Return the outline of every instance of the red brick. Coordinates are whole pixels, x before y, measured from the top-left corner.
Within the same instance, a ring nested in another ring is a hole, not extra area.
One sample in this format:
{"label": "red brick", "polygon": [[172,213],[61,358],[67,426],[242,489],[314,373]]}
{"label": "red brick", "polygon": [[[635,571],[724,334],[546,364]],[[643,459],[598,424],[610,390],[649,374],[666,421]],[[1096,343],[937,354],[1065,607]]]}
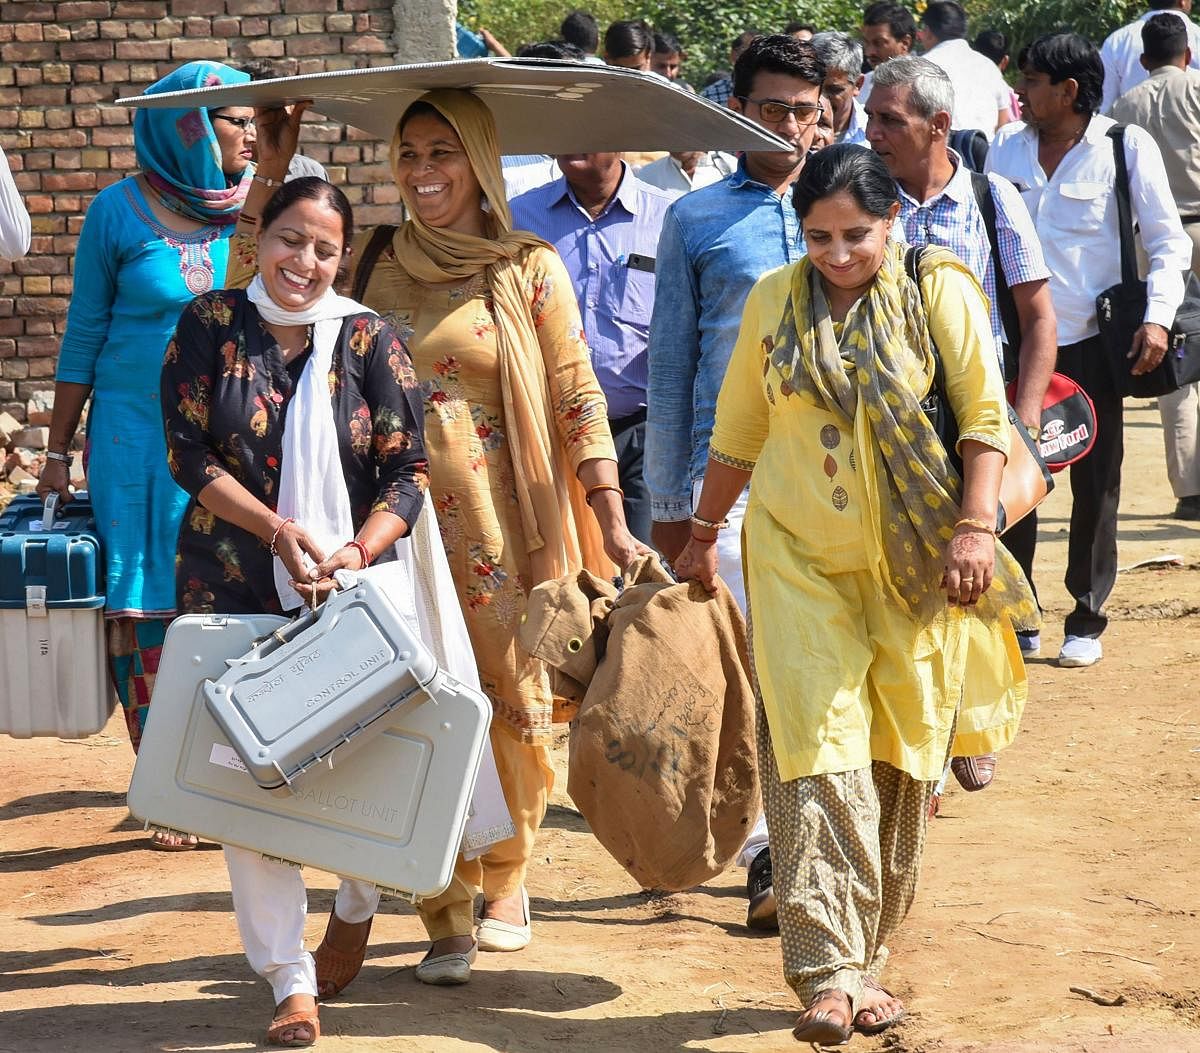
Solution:
{"label": "red brick", "polygon": [[133,128],[127,126],[118,128],[101,127],[91,132],[91,146],[133,146]]}
{"label": "red brick", "polygon": [[227,0],[227,10],[230,15],[270,15],[279,14],[280,8],[278,0]]}
{"label": "red brick", "polygon": [[[56,295],[65,295],[69,296],[73,290],[73,280],[71,276],[67,275],[54,275],[51,280],[51,284],[52,292]],[[44,375],[53,375],[53,372],[42,374],[37,372],[36,363],[31,366],[31,376]],[[42,363],[53,365],[52,359],[42,359]]]}
{"label": "red brick", "polygon": [[22,275],[54,275],[67,273],[67,260],[61,257],[49,256],[28,256],[13,262],[14,273]]}
{"label": "red brick", "polygon": [[22,42],[41,42],[44,38],[43,26],[37,23],[22,23],[13,27],[13,33],[11,39]]}
{"label": "red brick", "polygon": [[303,74],[327,72],[327,64],[325,60],[321,59],[303,59],[297,60],[293,58],[287,61],[297,62],[295,74]]}
{"label": "red brick", "polygon": [[11,315],[0,321],[0,336],[9,337],[18,336],[23,334],[25,330],[25,323],[23,319],[19,317],[13,317]]}
{"label": "red brick", "polygon": [[330,5],[323,0],[284,0],[283,9],[288,14],[311,13],[325,13],[329,11]]}
{"label": "red brick", "polygon": [[[45,194],[30,194],[25,196],[24,200],[27,209],[31,215],[42,214],[47,214],[54,211],[54,203],[53,198]],[[50,157],[48,153],[43,156]]]}
{"label": "red brick", "polygon": [[158,60],[164,60],[170,58],[170,45],[168,41],[153,40],[149,41],[135,40],[126,40],[115,43],[115,55],[117,59]]}
{"label": "red brick", "polygon": [[5,21],[13,22],[24,21],[55,21],[55,4],[51,2],[28,3],[20,4],[9,2],[0,5],[0,17]]}
{"label": "red brick", "polygon": [[159,39],[171,40],[183,35],[184,22],[180,19],[172,18],[164,18],[154,24],[154,36]]}
{"label": "red brick", "polygon": [[137,167],[136,154],[134,149],[130,148],[114,149],[110,151],[109,160],[109,165],[112,170],[120,172],[131,171]]}
{"label": "red brick", "polygon": [[321,34],[306,36],[295,36],[287,38],[284,42],[286,54],[290,56],[309,56],[326,55],[332,50],[330,39]]}
{"label": "red brick", "polygon": [[72,39],[69,27],[51,23],[43,26],[43,40],[50,42],[59,42]]}
{"label": "red brick", "polygon": [[224,40],[211,40],[184,39],[171,41],[170,48],[170,58],[177,61],[186,61],[200,59],[226,59],[229,54],[229,46]]}
{"label": "red brick", "polygon": [[50,297],[24,297],[18,296],[15,301],[15,312],[19,317],[34,316],[43,316],[49,314],[55,314],[61,311],[65,311],[68,305],[67,300]]}
{"label": "red brick", "polygon": [[5,360],[0,365],[0,375],[6,379],[20,379],[28,377],[29,371],[29,362],[14,358],[15,352],[15,343],[11,340],[0,340],[0,357]]}
{"label": "red brick", "polygon": [[0,88],[0,106],[16,106],[20,104],[22,96],[22,92],[18,89],[14,87]]}
{"label": "red brick", "polygon": [[212,37],[212,18],[192,16],[185,19],[184,26],[184,32],[187,37]]}
{"label": "red brick", "polygon": [[80,127],[97,127],[100,123],[100,111],[98,107],[77,107],[74,112],[74,116],[75,124]]}
{"label": "red brick", "polygon": [[157,23],[146,21],[136,21],[127,23],[130,39],[153,39],[158,35],[156,31]]}
{"label": "red brick", "polygon": [[7,63],[19,63],[48,61],[56,57],[56,46],[52,43],[22,42],[14,42],[0,46],[0,61]]}
{"label": "red brick", "polygon": [[[24,106],[64,106],[67,101],[67,87],[29,87],[23,91],[21,101]],[[68,111],[67,116],[67,123],[70,124],[70,115]]]}
{"label": "red brick", "polygon": [[100,172],[96,174],[96,189],[103,189],[120,181],[124,176],[124,172],[114,171]]}
{"label": "red brick", "polygon": [[267,38],[261,38],[234,44],[231,49],[231,55],[235,58],[278,58],[284,55],[284,41]]}
{"label": "red brick", "polygon": [[15,39],[15,27],[11,24],[6,24],[0,23],[0,43],[9,42]]}
{"label": "red brick", "polygon": [[111,21],[100,22],[99,28],[101,37],[108,39],[121,40],[125,39],[129,33],[129,27],[127,23]]}
{"label": "red brick", "polygon": [[[76,252],[78,241],[78,236],[64,235],[60,235],[52,237],[52,249],[54,253],[62,255],[69,258]],[[3,315],[3,307],[4,301],[0,299],[0,315]]]}
{"label": "red brick", "polygon": [[56,20],[62,22],[85,19],[105,19],[111,17],[113,13],[113,3],[100,0],[61,0],[57,5]]}
{"label": "red brick", "polygon": [[391,46],[381,38],[369,35],[342,37],[342,52],[349,54],[391,54]]}
{"label": "red brick", "polygon": [[72,65],[73,77],[76,85],[98,83],[100,80],[100,65],[77,63]]}
{"label": "red brick", "polygon": [[70,26],[70,38],[73,40],[93,40],[97,39],[101,36],[98,23],[94,21],[86,21],[88,22],[75,23]]}
{"label": "red brick", "polygon": [[82,229],[84,220],[84,215],[75,215],[66,217],[66,223],[52,233],[60,234],[65,231],[70,234],[74,235],[78,235]]}
{"label": "red brick", "polygon": [[115,96],[111,85],[90,85],[76,86],[70,90],[70,101],[75,104],[84,103],[108,102]]}
{"label": "red brick", "polygon": [[42,67],[43,82],[50,84],[69,84],[72,79],[72,66],[62,63],[50,63]]}
{"label": "red brick", "polygon": [[15,70],[15,84],[22,87],[39,84],[44,83],[44,75],[41,67],[20,67]]}
{"label": "red brick", "polygon": [[[269,20],[269,32],[273,35],[279,37],[295,34],[298,30],[298,25],[296,17],[274,17]],[[312,29],[304,29],[299,32],[312,32]],[[323,26],[316,30],[318,32],[323,31]]]}
{"label": "red brick", "polygon": [[132,121],[133,110],[129,107],[112,105],[100,106],[101,122],[104,127],[113,126],[117,127],[130,125]]}
{"label": "red brick", "polygon": [[238,36],[247,32],[237,18],[228,17],[213,18],[211,23],[213,36],[219,38],[226,38]]}
{"label": "red brick", "polygon": [[128,89],[123,89],[120,95],[140,94],[142,86],[159,79],[177,67],[177,63],[165,61],[156,64],[152,63],[135,63],[130,66],[129,80],[133,82]]}
{"label": "red brick", "polygon": [[225,0],[174,0],[171,6],[174,14],[178,16],[199,15],[212,16],[226,14],[226,5]]}
{"label": "red brick", "polygon": [[128,62],[118,61],[101,63],[102,80],[107,83],[124,83],[130,80],[130,66]]}
{"label": "red brick", "polygon": [[114,18],[125,19],[160,19],[166,16],[168,4],[162,0],[155,2],[134,2],[134,0],[118,0],[114,13]]}
{"label": "red brick", "polygon": [[43,178],[43,189],[50,191],[63,190],[75,190],[92,189],[96,187],[96,174],[92,172],[71,172],[62,174],[47,173]]}
{"label": "red brick", "polygon": [[69,149],[80,148],[87,145],[88,137],[87,133],[80,129],[55,130],[35,131],[31,133],[31,145],[36,148],[63,149]]}
{"label": "red brick", "polygon": [[110,40],[94,40],[92,41],[74,41],[59,45],[59,56],[64,60],[70,61],[78,59],[87,60],[98,60],[111,59],[114,54],[114,43]]}

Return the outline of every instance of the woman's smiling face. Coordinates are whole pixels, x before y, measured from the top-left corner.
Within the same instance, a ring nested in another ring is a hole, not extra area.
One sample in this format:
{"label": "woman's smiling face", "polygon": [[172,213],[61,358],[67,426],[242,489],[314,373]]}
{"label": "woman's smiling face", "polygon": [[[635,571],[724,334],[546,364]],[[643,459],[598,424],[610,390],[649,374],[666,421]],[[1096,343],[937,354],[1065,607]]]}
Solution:
{"label": "woman's smiling face", "polygon": [[324,200],[301,199],[289,206],[258,236],[258,252],[259,272],[269,295],[278,306],[291,311],[303,311],[319,300],[332,285],[344,253],[343,219],[337,210]]}
{"label": "woman's smiling face", "polygon": [[813,202],[803,220],[803,226],[808,256],[827,284],[851,294],[860,295],[871,284],[882,262],[888,238],[899,204],[893,205],[890,217],[880,218],[866,213],[848,191],[839,191]]}
{"label": "woman's smiling face", "polygon": [[405,124],[395,155],[395,175],[417,216],[428,226],[476,234],[481,220],[482,190],[459,137],[447,121],[428,113],[421,113],[411,117]]}

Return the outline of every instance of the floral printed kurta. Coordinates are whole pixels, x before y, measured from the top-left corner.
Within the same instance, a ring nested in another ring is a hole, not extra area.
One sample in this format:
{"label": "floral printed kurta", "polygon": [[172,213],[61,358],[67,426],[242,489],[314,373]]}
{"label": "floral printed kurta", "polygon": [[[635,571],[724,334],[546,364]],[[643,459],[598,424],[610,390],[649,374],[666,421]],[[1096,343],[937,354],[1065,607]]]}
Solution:
{"label": "floral printed kurta", "polygon": [[[379,257],[361,300],[391,323],[410,350],[424,400],[425,440],[430,466],[430,485],[446,550],[485,691],[491,699],[498,726],[526,743],[550,744],[552,734],[553,700],[545,667],[521,648],[515,636],[533,583],[517,499],[501,391],[496,325],[485,279],[482,274],[461,285],[430,287],[416,282],[401,267],[390,245]],[[528,299],[540,342],[557,430],[573,471],[588,458],[615,459],[605,401],[592,368],[573,288],[557,252],[549,248],[530,250],[522,262]],[[232,241],[227,285],[248,285],[255,267],[253,238],[239,234]],[[365,230],[355,239],[351,259],[360,259],[374,229]]]}
{"label": "floral printed kurta", "polygon": [[[268,507],[276,506],[281,464],[283,434],[292,393],[311,352],[306,351],[285,365],[278,345],[241,289],[198,296],[185,310],[166,352],[161,378],[161,398],[166,428],[169,467],[177,483],[192,496],[178,539],[177,595],[180,612],[279,613],[269,547],[257,537],[219,518],[199,504],[197,496],[211,481],[230,474]],[[341,461],[356,531],[373,511],[386,510],[413,524],[422,504],[429,473],[422,435],[423,410],[417,381],[407,350],[393,328],[381,318],[362,314],[346,317],[331,362],[329,382]]]}

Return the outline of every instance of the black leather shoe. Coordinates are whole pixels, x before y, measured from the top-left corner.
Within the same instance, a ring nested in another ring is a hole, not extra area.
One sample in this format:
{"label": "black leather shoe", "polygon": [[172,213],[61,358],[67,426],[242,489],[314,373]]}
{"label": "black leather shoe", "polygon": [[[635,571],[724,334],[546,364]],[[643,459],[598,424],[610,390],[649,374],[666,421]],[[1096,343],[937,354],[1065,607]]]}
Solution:
{"label": "black leather shoe", "polygon": [[747,917],[747,926],[752,929],[773,931],[778,929],[777,903],[773,887],[772,870],[769,846],[760,851],[752,861],[748,869],[747,890],[749,901]]}

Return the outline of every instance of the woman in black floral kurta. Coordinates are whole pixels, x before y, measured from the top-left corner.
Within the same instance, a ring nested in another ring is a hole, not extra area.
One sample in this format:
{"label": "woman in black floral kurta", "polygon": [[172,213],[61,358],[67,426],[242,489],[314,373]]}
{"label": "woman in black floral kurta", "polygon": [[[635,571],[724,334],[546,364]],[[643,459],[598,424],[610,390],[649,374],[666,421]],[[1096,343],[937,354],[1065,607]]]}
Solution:
{"label": "woman in black floral kurta", "polygon": [[[292,391],[308,359],[309,350],[287,364],[244,290],[226,290],[200,296],[185,309],[166,353],[161,382],[170,469],[179,485],[193,495],[180,532],[177,561],[177,599],[181,613],[280,613],[269,546],[256,536],[214,515],[196,500],[199,492],[215,479],[230,474],[263,504],[275,509],[285,422]],[[408,352],[390,325],[369,313],[346,318],[334,354],[329,379],[341,460],[356,531],[373,511],[386,510],[413,524],[420,510],[428,480],[422,429],[424,408]]]}

